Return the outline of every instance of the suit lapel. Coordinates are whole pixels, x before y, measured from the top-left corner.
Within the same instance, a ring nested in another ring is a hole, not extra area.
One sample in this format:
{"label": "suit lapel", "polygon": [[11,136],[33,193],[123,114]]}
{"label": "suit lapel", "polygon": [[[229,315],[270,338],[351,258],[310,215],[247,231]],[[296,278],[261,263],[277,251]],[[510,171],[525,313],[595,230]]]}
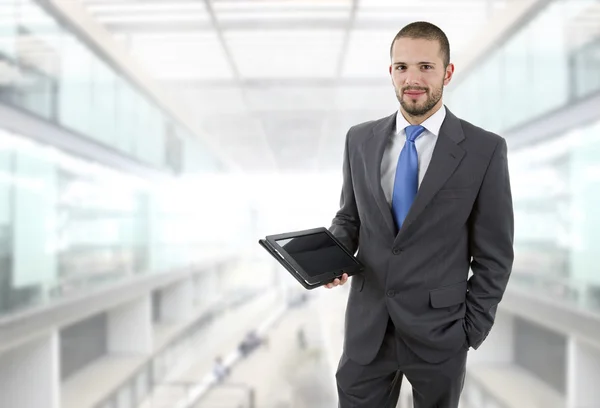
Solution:
{"label": "suit lapel", "polygon": [[406,231],[422,212],[433,197],[453,173],[463,158],[465,151],[458,145],[464,138],[464,134],[459,119],[455,116],[446,108],[446,115],[443,123],[433,152],[432,158],[418,191],[416,197],[398,234],[395,242],[399,241]]}
{"label": "suit lapel", "polygon": [[367,167],[367,171],[369,182],[369,186],[390,233],[392,237],[396,235],[397,229],[393,220],[391,210],[384,193],[381,184],[381,165],[384,152],[387,145],[391,137],[395,131],[396,119],[396,112],[390,116],[384,119],[373,128],[373,132],[371,136],[365,140],[364,145],[365,164]]}

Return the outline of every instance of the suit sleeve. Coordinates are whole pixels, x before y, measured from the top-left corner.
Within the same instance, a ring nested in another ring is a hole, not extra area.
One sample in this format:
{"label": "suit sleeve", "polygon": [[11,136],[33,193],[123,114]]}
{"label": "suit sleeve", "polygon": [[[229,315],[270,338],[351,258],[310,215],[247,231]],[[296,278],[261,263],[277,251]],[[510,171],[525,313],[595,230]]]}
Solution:
{"label": "suit sleeve", "polygon": [[477,349],[486,338],[494,323],[497,307],[503,296],[511,273],[514,256],[513,244],[514,236],[514,216],[507,158],[507,147],[505,139],[500,139],[491,158],[469,221],[470,237],[471,269],[473,273],[468,282],[468,290],[466,304],[465,328],[470,346]]}
{"label": "suit sleeve", "polygon": [[350,252],[354,254],[358,248],[358,239],[360,223],[354,192],[350,160],[349,142],[351,130],[347,132],[343,160],[343,181],[339,209],[336,214],[329,229],[332,234],[342,242]]}

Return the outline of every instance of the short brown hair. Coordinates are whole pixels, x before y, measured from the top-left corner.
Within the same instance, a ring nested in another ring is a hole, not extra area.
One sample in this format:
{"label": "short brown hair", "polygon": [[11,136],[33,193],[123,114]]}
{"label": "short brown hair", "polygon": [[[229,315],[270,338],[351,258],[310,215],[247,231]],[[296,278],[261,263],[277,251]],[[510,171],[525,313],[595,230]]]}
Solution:
{"label": "short brown hair", "polygon": [[408,24],[399,31],[394,38],[390,47],[390,59],[392,56],[392,52],[395,41],[401,38],[423,39],[428,40],[434,40],[439,42],[444,66],[448,66],[450,59],[450,47],[448,39],[445,33],[437,26],[428,22],[419,21]]}

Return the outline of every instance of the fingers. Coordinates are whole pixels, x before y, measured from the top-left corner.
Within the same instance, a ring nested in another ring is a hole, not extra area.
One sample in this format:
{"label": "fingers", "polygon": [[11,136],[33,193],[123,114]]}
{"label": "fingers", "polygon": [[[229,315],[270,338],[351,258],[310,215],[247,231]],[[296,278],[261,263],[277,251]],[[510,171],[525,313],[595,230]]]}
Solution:
{"label": "fingers", "polygon": [[340,286],[346,283],[347,282],[349,277],[348,276],[346,273],[344,273],[341,278],[337,278],[332,282],[325,285],[323,286],[325,287],[329,289],[330,289],[336,286]]}

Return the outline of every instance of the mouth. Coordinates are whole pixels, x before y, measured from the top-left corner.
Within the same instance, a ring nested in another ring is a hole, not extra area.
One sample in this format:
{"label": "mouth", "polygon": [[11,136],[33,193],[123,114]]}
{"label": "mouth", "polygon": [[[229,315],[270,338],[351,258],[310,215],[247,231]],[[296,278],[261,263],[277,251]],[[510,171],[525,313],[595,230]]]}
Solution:
{"label": "mouth", "polygon": [[406,90],[408,91],[404,91],[404,94],[409,96],[410,97],[418,97],[425,94],[426,92],[422,90]]}

